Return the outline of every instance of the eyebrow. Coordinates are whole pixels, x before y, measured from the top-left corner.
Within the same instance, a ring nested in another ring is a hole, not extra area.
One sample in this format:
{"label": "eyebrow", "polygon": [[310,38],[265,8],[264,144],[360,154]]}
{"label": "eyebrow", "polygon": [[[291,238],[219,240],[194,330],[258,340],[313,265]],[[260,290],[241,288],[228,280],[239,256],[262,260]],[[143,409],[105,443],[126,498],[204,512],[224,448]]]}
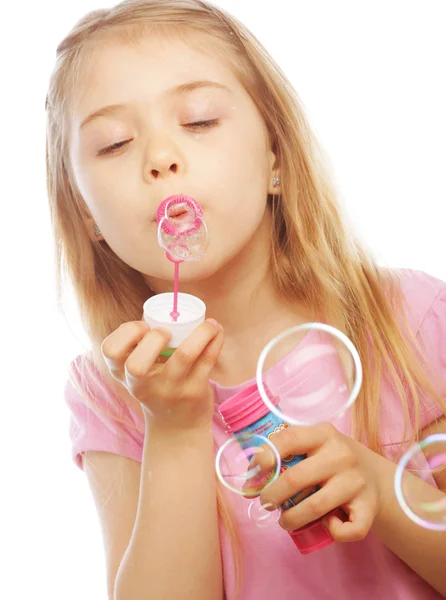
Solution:
{"label": "eyebrow", "polygon": [[[211,88],[222,89],[232,94],[232,91],[226,86],[218,82],[207,80],[198,80],[196,81],[187,82],[171,88],[165,91],[163,95],[169,97],[185,95],[198,89]],[[108,116],[112,114],[126,109],[128,105],[124,104],[113,104],[101,108],[88,115],[82,122],[79,129],[83,129],[87,125],[96,119]]]}

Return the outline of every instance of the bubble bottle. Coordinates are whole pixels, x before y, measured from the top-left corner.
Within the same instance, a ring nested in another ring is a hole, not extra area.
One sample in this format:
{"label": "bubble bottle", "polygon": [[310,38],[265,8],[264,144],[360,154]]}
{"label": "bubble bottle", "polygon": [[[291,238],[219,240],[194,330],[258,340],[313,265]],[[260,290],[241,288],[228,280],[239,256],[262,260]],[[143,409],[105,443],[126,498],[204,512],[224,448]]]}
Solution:
{"label": "bubble bottle", "polygon": [[205,320],[206,306],[201,299],[192,295],[179,292],[179,264],[184,261],[200,260],[208,244],[208,230],[203,217],[203,210],[199,203],[191,197],[182,194],[168,197],[159,205],[156,216],[156,220],[158,224],[158,243],[166,252],[167,259],[175,264],[174,283],[174,292],[154,295],[144,303],[144,319],[152,328],[161,327],[168,329],[172,335],[168,346],[161,354],[165,356],[171,356],[175,350],[188,335]]}
{"label": "bubble bottle", "polygon": [[[245,438],[252,445],[249,434],[253,435],[253,440],[262,435],[269,440],[290,424],[280,419],[267,408],[260,395],[257,385],[254,383],[221,404],[218,410],[226,426],[226,431],[241,437],[241,444],[243,448]],[[322,519],[318,519],[297,530],[288,532],[295,545],[302,554],[308,554],[326,547],[334,541],[327,528],[322,524]],[[281,510],[287,510],[295,506],[304,499],[318,490],[319,486],[312,486],[299,492],[284,502],[281,506]],[[305,455],[293,455],[282,459],[281,472],[305,459]],[[269,395],[271,401],[278,407],[278,399]],[[339,510],[335,513],[342,518]]]}
{"label": "bubble bottle", "polygon": [[[358,352],[347,336],[332,326],[321,323],[307,323],[287,330],[270,341],[261,352],[257,365],[255,382],[221,404],[219,410],[227,431],[233,434],[242,448],[249,437],[271,441],[279,432],[291,425],[309,425],[332,420],[343,415],[356,399],[362,383],[362,367]],[[328,546],[334,541],[323,522],[323,517],[289,533],[296,546],[302,554],[308,554]],[[288,510],[319,490],[319,486],[315,485],[298,492],[281,505],[280,510]],[[305,460],[306,455],[294,455],[283,458],[281,462],[281,472]],[[278,367],[281,374],[277,377],[274,370],[264,370],[266,362],[272,361]],[[345,522],[346,516],[341,507],[329,512]],[[305,338],[306,342],[302,344],[303,332],[309,332]],[[289,352],[292,347],[298,348],[298,352]]]}

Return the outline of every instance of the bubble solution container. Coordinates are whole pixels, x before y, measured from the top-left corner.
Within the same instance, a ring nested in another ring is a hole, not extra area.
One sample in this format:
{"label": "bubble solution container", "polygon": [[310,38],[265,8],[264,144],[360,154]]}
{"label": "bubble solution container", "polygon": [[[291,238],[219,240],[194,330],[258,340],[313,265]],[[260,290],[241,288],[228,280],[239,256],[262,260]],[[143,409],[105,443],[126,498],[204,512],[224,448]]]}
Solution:
{"label": "bubble solution container", "polygon": [[185,338],[205,320],[206,306],[203,301],[193,295],[182,293],[178,293],[178,308],[179,316],[177,321],[173,321],[171,314],[174,300],[174,293],[164,293],[153,296],[146,301],[143,306],[144,320],[152,328],[161,327],[167,329],[171,332],[172,336],[169,342],[169,346],[160,353],[164,356],[171,356],[175,350]]}
{"label": "bubble solution container", "polygon": [[[254,383],[221,404],[219,408],[219,412],[226,427],[226,431],[236,435],[250,433],[262,436],[270,440],[283,429],[290,426],[287,422],[281,420],[270,411],[262,399],[256,384]],[[296,546],[302,554],[308,554],[321,549],[329,545],[334,541],[329,532],[323,524],[320,518],[297,530],[288,532]],[[281,510],[288,510],[319,489],[319,486],[312,486],[296,494],[281,505]],[[294,455],[282,459],[281,472],[297,464],[307,457],[303,455]],[[241,439],[240,446],[244,449],[255,444],[255,437],[251,441],[245,434]],[[280,400],[272,396],[267,390],[268,396],[276,407]]]}

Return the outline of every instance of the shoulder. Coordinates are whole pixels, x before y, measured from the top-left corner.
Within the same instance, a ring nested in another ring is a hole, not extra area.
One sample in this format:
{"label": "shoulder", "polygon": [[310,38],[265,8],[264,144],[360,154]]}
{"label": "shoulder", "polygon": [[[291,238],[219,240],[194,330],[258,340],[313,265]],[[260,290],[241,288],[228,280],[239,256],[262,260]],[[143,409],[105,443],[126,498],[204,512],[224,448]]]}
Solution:
{"label": "shoulder", "polygon": [[[403,297],[405,315],[412,333],[416,339],[427,361],[426,367],[432,383],[443,399],[446,388],[446,282],[423,271],[410,269],[397,269],[396,273]],[[400,413],[401,403],[395,391],[388,396],[388,401],[393,407],[389,407],[389,414],[392,418],[387,424],[387,435],[383,436],[390,445],[403,439],[403,426],[395,416]],[[432,396],[422,393],[419,405],[420,416],[419,429],[422,429],[435,420],[444,416],[444,409]],[[403,315],[397,313],[395,316],[398,323],[403,325]],[[414,413],[413,405],[409,405],[410,415]]]}
{"label": "shoulder", "polygon": [[[89,353],[85,353],[77,356],[70,362],[68,370],[68,380],[66,384],[67,400],[81,401],[79,394],[83,397],[83,402],[93,400],[97,406],[103,408],[116,409],[120,408],[135,419],[143,419],[139,402],[132,397],[125,389],[122,385],[112,379],[104,377],[100,370]],[[77,392],[72,399],[70,392],[74,389]]]}
{"label": "shoulder", "polygon": [[[391,272],[392,276],[397,282],[401,290],[404,304],[404,308],[410,327],[416,335],[426,323],[426,319],[429,318],[431,312],[438,306],[444,309],[444,317],[446,326],[446,282],[432,275],[420,270],[405,268],[386,270]],[[401,315],[396,315],[397,319]]]}
{"label": "shoulder", "polygon": [[138,446],[142,444],[144,433],[144,422],[141,409],[137,410],[136,400],[126,393],[124,388],[118,384],[113,386],[103,376],[89,354],[83,354],[75,357],[69,364],[67,381],[65,385],[64,397],[70,411],[70,435],[76,447],[83,443],[86,449],[99,449],[99,441],[116,436],[125,436],[132,439]]}
{"label": "shoulder", "polygon": [[70,363],[68,369],[68,378],[65,388],[65,398],[70,408],[77,410],[84,409],[99,411],[106,409],[116,408],[118,404],[116,396],[110,385],[108,385],[101,373],[88,353],[76,356]]}

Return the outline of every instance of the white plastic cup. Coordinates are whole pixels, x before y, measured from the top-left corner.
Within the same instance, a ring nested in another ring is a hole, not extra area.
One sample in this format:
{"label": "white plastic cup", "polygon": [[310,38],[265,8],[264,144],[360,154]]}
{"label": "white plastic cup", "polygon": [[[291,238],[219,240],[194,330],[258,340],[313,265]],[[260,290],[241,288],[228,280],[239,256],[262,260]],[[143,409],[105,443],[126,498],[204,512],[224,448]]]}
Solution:
{"label": "white plastic cup", "polygon": [[175,323],[170,315],[173,310],[174,297],[174,293],[165,293],[154,295],[145,302],[143,307],[144,315],[144,321],[149,324],[151,328],[160,327],[166,328],[170,331],[172,336],[168,346],[161,354],[169,357],[185,338],[205,320],[206,306],[202,300],[192,295],[183,293],[178,293],[178,304],[177,309],[180,315]]}

